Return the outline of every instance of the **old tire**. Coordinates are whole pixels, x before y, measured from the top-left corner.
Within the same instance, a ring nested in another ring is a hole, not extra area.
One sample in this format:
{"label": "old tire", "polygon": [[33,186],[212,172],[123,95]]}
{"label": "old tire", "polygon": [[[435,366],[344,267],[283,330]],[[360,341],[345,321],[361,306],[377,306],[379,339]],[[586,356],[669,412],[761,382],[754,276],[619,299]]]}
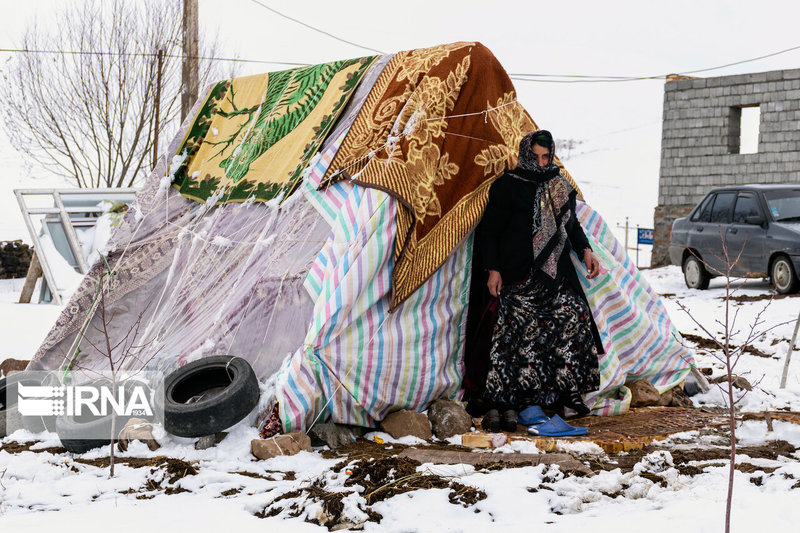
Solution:
{"label": "old tire", "polygon": [[[79,417],[66,415],[60,416],[55,419],[55,430],[64,448],[73,453],[80,454],[108,444],[112,441],[112,416],[106,416],[98,417],[88,413]],[[121,430],[132,416],[116,415],[113,423],[114,443],[118,440],[117,436]],[[147,394],[151,395],[148,384],[135,380],[131,380],[121,383],[126,392],[126,399],[130,398],[131,386],[141,386],[147,389]],[[99,378],[85,385],[99,387],[107,387],[114,388],[113,382],[107,378]],[[104,436],[101,438],[87,438],[87,434]]]}
{"label": "old tire", "polygon": [[[39,376],[35,377],[27,372],[16,372],[2,379],[0,387],[0,416],[2,416],[3,411],[16,406],[18,397],[17,388],[17,384],[21,383],[30,386],[41,386],[43,384]],[[28,431],[35,433],[40,433],[44,431],[55,431],[55,416],[25,416],[21,418],[23,427]]]}
{"label": "old tire", "polygon": [[167,432],[180,437],[199,437],[223,431],[245,418],[257,405],[259,400],[259,386],[255,374],[247,361],[241,358],[232,356],[212,356],[188,364],[167,376],[164,383],[164,426]]}
{"label": "old tire", "polygon": [[791,261],[787,256],[781,255],[776,258],[773,262],[770,271],[770,276],[771,282],[775,290],[779,294],[787,294],[796,292],[800,283],[795,272]]}
{"label": "old tire", "polygon": [[[111,442],[112,422],[112,417],[108,416],[100,417],[89,417],[82,419],[72,416],[61,416],[56,418],[55,425],[55,430],[63,447],[73,453],[80,454],[102,446],[107,445]],[[116,417],[114,432],[117,435],[127,422],[128,417]],[[86,438],[87,433],[98,435],[107,434],[107,438]]]}
{"label": "old tire", "polygon": [[684,260],[682,267],[685,282],[687,287],[693,289],[705,290],[709,287],[710,276],[701,261],[693,255],[689,255]]}

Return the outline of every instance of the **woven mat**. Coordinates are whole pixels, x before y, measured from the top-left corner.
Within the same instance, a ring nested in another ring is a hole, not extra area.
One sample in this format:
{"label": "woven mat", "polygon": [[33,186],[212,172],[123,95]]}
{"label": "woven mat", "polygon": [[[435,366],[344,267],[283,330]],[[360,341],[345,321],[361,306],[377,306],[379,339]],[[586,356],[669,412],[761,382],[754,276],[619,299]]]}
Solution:
{"label": "woven mat", "polygon": [[610,417],[600,416],[589,416],[568,419],[568,423],[574,426],[587,426],[589,434],[579,437],[536,437],[528,435],[524,426],[518,424],[518,431],[508,435],[513,440],[526,440],[534,442],[540,450],[548,452],[557,450],[560,443],[582,441],[593,442],[599,446],[607,453],[614,453],[642,449],[655,440],[662,440],[672,434],[728,424],[727,417],[721,414],[713,414],[691,409],[675,407],[634,408],[622,415]]}

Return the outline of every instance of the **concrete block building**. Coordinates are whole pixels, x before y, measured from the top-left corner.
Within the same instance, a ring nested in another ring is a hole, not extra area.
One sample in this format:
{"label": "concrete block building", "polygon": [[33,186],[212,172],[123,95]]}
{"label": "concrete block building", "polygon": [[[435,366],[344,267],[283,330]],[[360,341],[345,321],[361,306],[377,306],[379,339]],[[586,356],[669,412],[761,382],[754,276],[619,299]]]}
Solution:
{"label": "concrete block building", "polygon": [[670,78],[665,85],[658,203],[654,215],[654,241],[652,266],[668,264],[667,250],[672,221],[686,215],[711,188],[724,185],[756,183],[800,183],[800,69],[794,69],[710,78]]}

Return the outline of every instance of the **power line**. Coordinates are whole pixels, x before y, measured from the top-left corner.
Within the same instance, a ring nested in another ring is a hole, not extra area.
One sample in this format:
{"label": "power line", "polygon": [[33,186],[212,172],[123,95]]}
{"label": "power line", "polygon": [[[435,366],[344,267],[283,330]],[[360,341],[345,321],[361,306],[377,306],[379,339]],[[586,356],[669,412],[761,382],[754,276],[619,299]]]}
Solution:
{"label": "power line", "polygon": [[257,0],[250,0],[254,3],[282,17],[292,21],[305,27],[328,36],[333,38],[341,42],[383,55],[385,55],[385,52],[358,44],[339,37],[328,32],[315,27],[278,11]]}
{"label": "power line", "polygon": [[[603,76],[560,74],[541,74],[519,73],[510,73],[509,77],[516,80],[546,83],[584,83],[617,82],[638,81],[642,80],[663,79],[673,73],[651,76]],[[722,65],[677,73],[677,75],[685,75],[701,73],[765,59],[800,49],[800,45],[752,58],[733,62]],[[543,79],[545,78],[562,78],[560,79]]]}
{"label": "power line", "polygon": [[[509,77],[514,80],[542,83],[592,83],[636,81],[662,79],[673,73],[650,76],[581,75],[576,74],[509,73]],[[135,57],[157,57],[157,52],[132,52],[124,53],[101,51],[64,50],[0,48],[0,52],[15,53],[34,53],[60,55],[112,56]],[[800,49],[800,45],[756,57],[707,68],[680,72],[676,75],[686,75],[706,72],[765,59]],[[197,56],[196,59],[203,60],[260,64],[271,64],[293,66],[310,66],[310,63],[233,58],[208,56]],[[164,57],[183,59],[184,55],[176,54],[165,54]],[[262,6],[272,11],[269,7],[252,0]],[[372,51],[381,52],[367,47],[361,47]],[[343,41],[356,46],[361,46],[347,41]]]}
{"label": "power line", "polygon": [[[134,57],[158,57],[158,52],[129,52],[123,53],[103,51],[63,50],[28,49],[0,48],[0,52],[19,53],[33,53],[62,55],[111,56]],[[309,66],[312,64],[306,63],[263,60],[258,60],[235,58],[230,58],[207,56],[189,56],[193,59],[232,62],[287,65],[290,66]],[[181,54],[164,54],[164,57],[182,59],[185,57]]]}

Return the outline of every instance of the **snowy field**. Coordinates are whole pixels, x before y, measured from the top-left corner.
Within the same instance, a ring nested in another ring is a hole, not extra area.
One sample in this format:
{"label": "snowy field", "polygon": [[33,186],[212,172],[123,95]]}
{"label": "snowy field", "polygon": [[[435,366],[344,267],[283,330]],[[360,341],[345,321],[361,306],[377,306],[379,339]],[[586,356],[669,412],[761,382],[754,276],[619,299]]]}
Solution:
{"label": "snowy field", "polygon": [[[162,447],[154,452],[138,441],[118,458],[116,477],[110,478],[102,460],[108,451],[96,450],[80,456],[58,452],[59,441],[54,434],[31,435],[21,430],[0,442],[0,531],[185,531],[328,531],[317,523],[326,509],[323,499],[310,497],[316,489],[322,494],[345,493],[336,500],[341,519],[367,531],[424,532],[539,530],[557,532],[585,531],[608,532],[643,526],[649,532],[722,531],[728,470],[725,460],[694,461],[695,473],[678,466],[672,455],[684,450],[724,444],[724,438],[701,431],[684,432],[659,443],[628,468],[609,469],[592,476],[566,475],[556,467],[541,466],[491,470],[462,466],[421,465],[418,475],[434,474],[452,487],[415,490],[380,500],[367,507],[365,491],[356,484],[345,485],[358,464],[343,465],[340,458],[326,458],[324,449],[258,462],[249,452],[256,431],[242,422],[217,447],[196,451],[193,440],[155,434]],[[770,432],[763,420],[740,421],[737,432],[742,449],[790,449],[772,458],[737,456],[732,531],[797,531],[800,495],[800,424],[775,420]],[[795,353],[785,389],[779,389],[781,370],[800,306],[800,296],[770,300],[768,283],[753,279],[736,292],[730,310],[736,317],[734,344],[745,335],[763,308],[754,353],[743,354],[735,371],[755,385],[740,404],[743,411],[800,411],[800,354]],[[681,333],[709,337],[680,307],[685,306],[711,334],[719,334],[724,316],[723,284],[713,279],[708,291],[686,290],[678,267],[645,270]],[[0,327],[3,333],[0,357],[30,358],[61,310],[54,305],[16,305],[22,280],[0,281]],[[623,461],[624,457],[608,458],[596,445],[577,443],[562,448],[583,461]],[[712,378],[724,373],[717,349],[698,348],[698,367],[711,368]],[[724,406],[719,388],[692,398],[696,406],[712,409]],[[530,442],[516,442],[498,449],[497,453],[538,452]],[[484,494],[468,501],[451,498],[459,486],[464,494]],[[378,436],[392,443],[388,434],[367,434],[368,439]],[[380,522],[368,520],[370,512],[380,514]]]}

